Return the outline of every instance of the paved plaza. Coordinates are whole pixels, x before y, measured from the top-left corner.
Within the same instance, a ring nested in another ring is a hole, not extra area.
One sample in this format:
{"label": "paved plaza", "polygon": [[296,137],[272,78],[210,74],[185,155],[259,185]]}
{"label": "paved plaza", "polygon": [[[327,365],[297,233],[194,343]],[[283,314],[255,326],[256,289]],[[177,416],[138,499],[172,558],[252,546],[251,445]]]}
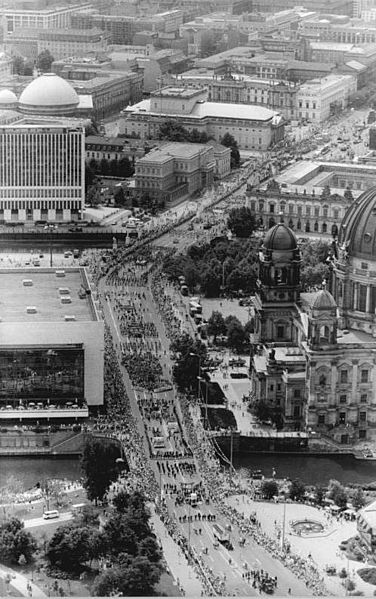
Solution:
{"label": "paved plaza", "polygon": [[[325,581],[325,585],[329,591],[335,595],[345,595],[345,590],[338,576],[328,576],[325,572],[325,566],[334,565],[338,571],[344,568],[350,572],[350,576],[356,585],[356,590],[361,591],[367,596],[373,595],[374,586],[364,582],[356,573],[359,568],[366,567],[364,563],[346,559],[344,552],[339,551],[339,545],[342,541],[353,537],[357,534],[356,521],[344,521],[330,515],[325,509],[297,503],[280,503],[255,501],[244,495],[229,497],[227,501],[238,511],[247,517],[254,512],[264,531],[275,539],[282,529],[285,509],[285,540],[290,543],[292,552],[305,558],[311,558],[321,571]],[[323,533],[315,533],[300,536],[294,532],[291,525],[293,521],[306,519],[321,523],[324,527]]]}

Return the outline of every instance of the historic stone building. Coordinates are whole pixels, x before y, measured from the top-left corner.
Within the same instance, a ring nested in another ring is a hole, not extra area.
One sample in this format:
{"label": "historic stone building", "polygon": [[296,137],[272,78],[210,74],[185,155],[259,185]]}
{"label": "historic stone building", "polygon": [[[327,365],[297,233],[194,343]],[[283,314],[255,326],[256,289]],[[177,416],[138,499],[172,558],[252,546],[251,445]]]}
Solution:
{"label": "historic stone building", "polygon": [[329,286],[331,293],[324,282],[321,290],[311,293],[301,291],[300,284],[301,255],[295,235],[284,223],[277,224],[268,231],[260,248],[258,288],[255,299],[255,329],[251,359],[251,384],[254,398],[263,401],[275,414],[279,414],[284,430],[316,431],[343,444],[375,438],[376,429],[376,188],[361,195],[348,210],[340,228]]}

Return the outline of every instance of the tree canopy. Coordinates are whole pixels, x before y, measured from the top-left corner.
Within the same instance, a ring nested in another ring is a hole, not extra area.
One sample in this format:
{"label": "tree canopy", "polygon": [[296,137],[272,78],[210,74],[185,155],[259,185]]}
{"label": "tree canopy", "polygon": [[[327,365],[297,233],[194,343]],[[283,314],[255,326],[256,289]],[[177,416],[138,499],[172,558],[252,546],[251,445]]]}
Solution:
{"label": "tree canopy", "polygon": [[228,219],[228,227],[233,234],[240,238],[245,238],[250,237],[254,230],[256,225],[255,218],[254,214],[251,212],[250,208],[242,206],[244,207],[234,208],[230,211]]}
{"label": "tree canopy", "polygon": [[175,362],[173,368],[173,376],[180,390],[187,391],[196,391],[198,387],[197,377],[199,376],[199,362],[201,369],[204,365],[207,358],[207,350],[205,345],[199,340],[194,340],[186,331],[172,341],[170,348],[174,355]]}
{"label": "tree canopy", "polygon": [[108,440],[97,439],[93,437],[89,437],[85,443],[81,460],[81,466],[84,476],[84,487],[86,490],[88,498],[95,501],[102,500],[111,483],[118,477],[118,468],[115,460],[119,457],[119,449],[115,444],[106,442]]}
{"label": "tree canopy", "polygon": [[53,57],[48,49],[44,49],[46,50],[41,51],[37,58],[36,66],[42,73],[51,72],[51,66],[55,59]]}
{"label": "tree canopy", "polygon": [[0,558],[2,562],[14,564],[18,564],[22,554],[26,563],[31,561],[37,548],[37,544],[32,534],[25,530],[23,522],[16,518],[12,518],[0,525]]}
{"label": "tree canopy", "polygon": [[210,242],[199,245],[194,244],[189,247],[186,255],[170,255],[165,258],[163,265],[163,270],[170,279],[177,281],[180,275],[185,276],[188,284],[188,278],[191,285],[200,289],[201,293],[207,297],[218,297],[224,284],[225,289],[235,293],[240,289],[247,293],[254,292],[257,278],[258,264],[257,247],[253,239],[242,240],[238,239],[230,240],[225,237],[218,237]]}

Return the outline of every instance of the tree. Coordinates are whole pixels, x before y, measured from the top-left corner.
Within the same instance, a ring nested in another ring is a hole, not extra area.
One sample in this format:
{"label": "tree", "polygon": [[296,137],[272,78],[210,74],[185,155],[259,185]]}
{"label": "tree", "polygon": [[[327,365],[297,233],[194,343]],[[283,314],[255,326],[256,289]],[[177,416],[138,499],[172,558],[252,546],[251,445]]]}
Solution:
{"label": "tree", "polygon": [[291,499],[298,501],[302,500],[304,498],[305,490],[305,486],[303,482],[299,479],[294,479],[291,483],[289,491],[289,495]]}
{"label": "tree", "polygon": [[121,177],[128,178],[126,177],[131,177],[134,173],[134,169],[128,158],[129,157],[123,157],[119,159],[118,164],[118,176]]}
{"label": "tree", "polygon": [[116,177],[119,176],[118,161],[117,159],[111,159],[109,163],[109,175]]}
{"label": "tree", "polygon": [[115,595],[128,596],[151,596],[155,594],[154,587],[160,577],[161,571],[160,567],[153,563],[143,556],[139,556],[127,564],[126,562],[102,573],[95,579],[93,590],[95,596],[111,596]]}
{"label": "tree", "polygon": [[272,499],[273,497],[278,496],[279,493],[278,486],[277,482],[273,480],[266,480],[262,482],[261,487],[261,493],[263,497],[264,498],[268,500]]}
{"label": "tree", "polygon": [[216,272],[214,269],[207,265],[201,276],[201,289],[204,294],[206,298],[213,297],[218,297],[220,292],[221,284],[221,276],[220,272]]}
{"label": "tree", "polygon": [[55,59],[54,58],[51,54],[48,49],[45,49],[38,55],[36,65],[38,69],[39,70],[43,73],[50,72],[51,70],[51,66]]}
{"label": "tree", "polygon": [[99,439],[90,436],[86,441],[83,450],[81,461],[81,465],[84,475],[84,488],[86,489],[89,500],[102,500],[111,483],[117,478],[118,472],[116,460],[119,456],[119,450],[115,444]]}
{"label": "tree", "polygon": [[118,206],[123,206],[127,203],[127,199],[124,190],[122,186],[120,186],[116,188],[114,195],[115,204]]}
{"label": "tree", "polygon": [[213,311],[208,321],[208,325],[207,330],[208,335],[213,335],[215,344],[217,336],[226,334],[226,328],[225,321],[222,314],[218,311]]}
{"label": "tree", "polygon": [[333,500],[336,505],[341,508],[345,508],[348,500],[347,494],[344,487],[336,480],[332,479],[329,481],[328,492],[328,497]]}
{"label": "tree", "polygon": [[316,503],[317,501],[318,505],[322,505],[325,495],[325,490],[322,486],[318,485],[315,488],[314,492]]}
{"label": "tree", "polygon": [[16,518],[12,518],[0,526],[0,558],[2,562],[17,564],[19,561],[22,554],[27,563],[31,561],[37,548],[37,544],[33,536],[25,530],[24,523]]}
{"label": "tree", "polygon": [[250,237],[255,228],[255,218],[251,210],[247,207],[242,207],[238,208],[234,208],[230,211],[227,224],[232,233],[238,237],[243,238]]}
{"label": "tree", "polygon": [[25,61],[23,57],[15,55],[12,60],[13,74],[20,75],[24,75],[25,65]]}
{"label": "tree", "polygon": [[[97,530],[86,526],[82,527],[75,525],[75,523],[70,523],[58,528],[53,535],[47,547],[47,558],[52,566],[57,566],[66,571],[78,571],[84,563],[103,553],[104,547],[104,536]],[[101,542],[99,542],[98,532],[101,536]]]}
{"label": "tree", "polygon": [[104,158],[102,158],[99,164],[99,168],[100,172],[103,176],[108,176],[110,173],[110,166],[108,160]]}
{"label": "tree", "polygon": [[231,168],[235,168],[239,167],[240,161],[240,154],[238,149],[238,145],[235,139],[231,134],[227,132],[220,141],[221,145],[231,148]]}
{"label": "tree", "polygon": [[233,316],[228,316],[225,321],[227,338],[227,342],[228,346],[236,350],[240,350],[243,345],[245,340],[245,336],[244,329],[239,319]]}
{"label": "tree", "polygon": [[96,183],[93,184],[93,185],[88,188],[86,195],[86,202],[91,206],[96,206],[101,203],[100,186]]}
{"label": "tree", "polygon": [[198,339],[194,340],[188,333],[185,332],[173,339],[170,348],[174,355],[173,375],[179,389],[186,391],[192,391],[197,389],[197,378],[199,375],[199,362],[201,369],[204,365],[207,358],[207,347]]}
{"label": "tree", "polygon": [[361,487],[358,487],[355,492],[354,496],[352,498],[352,503],[355,509],[358,510],[365,506],[365,498],[363,490]]}
{"label": "tree", "polygon": [[94,185],[96,181],[96,177],[95,172],[90,165],[91,164],[85,164],[85,192],[87,193],[89,188],[93,185]]}

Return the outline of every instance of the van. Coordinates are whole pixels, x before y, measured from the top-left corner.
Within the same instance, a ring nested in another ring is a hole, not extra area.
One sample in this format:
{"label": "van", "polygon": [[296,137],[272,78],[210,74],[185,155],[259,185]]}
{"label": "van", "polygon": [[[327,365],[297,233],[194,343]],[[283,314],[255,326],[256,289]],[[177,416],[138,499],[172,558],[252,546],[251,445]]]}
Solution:
{"label": "van", "polygon": [[54,519],[59,517],[59,512],[56,510],[48,510],[50,511],[45,511],[43,514],[43,518],[46,519]]}

